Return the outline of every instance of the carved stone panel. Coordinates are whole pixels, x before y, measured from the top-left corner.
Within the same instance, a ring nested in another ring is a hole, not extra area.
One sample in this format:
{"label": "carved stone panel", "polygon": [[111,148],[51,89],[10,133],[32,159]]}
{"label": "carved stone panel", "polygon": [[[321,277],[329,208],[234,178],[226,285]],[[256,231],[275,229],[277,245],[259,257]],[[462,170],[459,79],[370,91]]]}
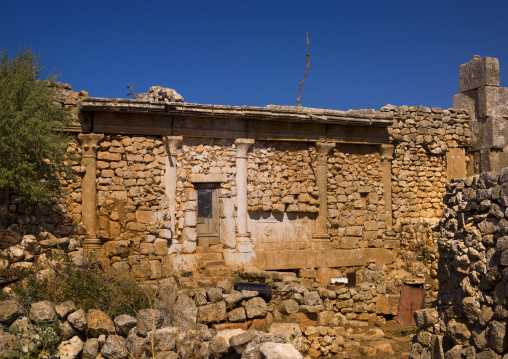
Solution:
{"label": "carved stone panel", "polygon": [[315,227],[315,214],[307,213],[282,213],[260,212],[251,212],[249,215],[248,224],[252,240],[257,250],[305,249],[310,247]]}

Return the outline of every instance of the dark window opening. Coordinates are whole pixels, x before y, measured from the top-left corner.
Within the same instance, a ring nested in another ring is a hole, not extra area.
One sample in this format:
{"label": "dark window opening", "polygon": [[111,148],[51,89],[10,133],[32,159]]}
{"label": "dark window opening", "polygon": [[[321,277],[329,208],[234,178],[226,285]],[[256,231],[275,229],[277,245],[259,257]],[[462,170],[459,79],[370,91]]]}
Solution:
{"label": "dark window opening", "polygon": [[196,183],[195,187],[197,191],[198,205],[198,217],[203,218],[213,218],[213,193],[218,187],[218,183]]}

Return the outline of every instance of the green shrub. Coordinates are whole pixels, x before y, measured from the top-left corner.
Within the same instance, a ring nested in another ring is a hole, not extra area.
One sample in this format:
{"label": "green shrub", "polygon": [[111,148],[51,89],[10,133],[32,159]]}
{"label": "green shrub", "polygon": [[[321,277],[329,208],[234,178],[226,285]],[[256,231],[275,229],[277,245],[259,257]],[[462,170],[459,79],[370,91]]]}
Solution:
{"label": "green shrub", "polygon": [[50,358],[57,357],[58,350],[58,346],[62,339],[57,333],[60,325],[59,321],[55,320],[54,322],[46,324],[34,324],[27,328],[20,328],[16,327],[8,329],[10,333],[16,335],[19,341],[8,356],[9,359],[22,358],[39,358],[48,357]]}
{"label": "green shrub", "polygon": [[150,307],[149,295],[133,280],[118,279],[103,273],[98,262],[90,261],[85,267],[78,267],[72,263],[63,261],[53,267],[54,275],[41,279],[37,278],[35,272],[24,270],[19,272],[20,281],[15,284],[12,289],[16,295],[18,301],[27,311],[31,304],[38,301],[46,300],[56,303],[72,300],[77,307],[86,311],[90,309],[100,309],[112,317],[122,314],[129,314],[134,315],[138,310]]}

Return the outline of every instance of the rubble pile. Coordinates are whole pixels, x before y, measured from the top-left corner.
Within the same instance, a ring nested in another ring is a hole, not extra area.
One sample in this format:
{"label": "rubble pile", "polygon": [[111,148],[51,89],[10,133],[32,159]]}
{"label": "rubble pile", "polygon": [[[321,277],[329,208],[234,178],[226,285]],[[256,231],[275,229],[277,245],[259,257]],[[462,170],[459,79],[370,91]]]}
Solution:
{"label": "rubble pile", "polygon": [[508,349],[508,337],[506,333],[506,323],[508,316],[506,297],[506,285],[508,281],[508,222],[506,218],[508,203],[508,169],[506,168],[499,174],[488,172],[458,181],[454,181],[447,185],[446,207],[440,224],[441,236],[438,242],[440,256],[438,273],[439,289],[437,307],[416,312],[415,317],[420,329],[412,349],[411,358],[466,357],[487,358],[500,358]]}

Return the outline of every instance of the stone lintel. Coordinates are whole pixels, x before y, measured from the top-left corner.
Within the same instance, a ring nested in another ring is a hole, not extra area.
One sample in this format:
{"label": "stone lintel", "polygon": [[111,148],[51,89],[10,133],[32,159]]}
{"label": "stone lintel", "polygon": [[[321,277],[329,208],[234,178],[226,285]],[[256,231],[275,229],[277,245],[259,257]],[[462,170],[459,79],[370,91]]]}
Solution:
{"label": "stone lintel", "polygon": [[233,118],[256,119],[267,121],[282,121],[286,122],[340,124],[356,126],[373,126],[390,127],[393,122],[392,116],[386,113],[372,110],[353,110],[345,111],[287,106],[275,106],[271,105],[264,107],[242,106],[232,106],[186,103],[178,102],[168,103],[134,99],[123,99],[95,98],[91,97],[81,100],[78,104],[78,108],[84,113],[90,111],[113,112],[146,113],[176,116],[191,116],[223,118]]}
{"label": "stone lintel", "polygon": [[189,178],[189,182],[194,183],[222,183],[227,182],[227,174],[190,174],[188,178]]}
{"label": "stone lintel", "polygon": [[394,260],[394,255],[392,251],[384,248],[362,248],[364,249],[342,250],[286,250],[274,251],[256,252],[256,257],[255,266],[260,269],[265,270],[279,270],[309,268],[321,268],[325,266],[332,268],[356,266],[362,266],[367,264],[367,261],[375,260],[377,264],[391,264]]}

